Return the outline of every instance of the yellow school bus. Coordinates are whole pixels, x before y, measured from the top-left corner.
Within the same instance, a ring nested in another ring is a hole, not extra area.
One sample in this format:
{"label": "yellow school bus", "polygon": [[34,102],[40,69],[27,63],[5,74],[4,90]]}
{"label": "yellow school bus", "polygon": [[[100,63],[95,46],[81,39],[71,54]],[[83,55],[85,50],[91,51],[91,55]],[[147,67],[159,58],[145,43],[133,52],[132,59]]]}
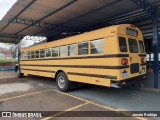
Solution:
{"label": "yellow school bus", "polygon": [[59,40],[25,48],[21,49],[21,57],[18,70],[17,71],[17,76],[20,77],[30,75],[34,75],[55,78],[57,83],[58,89],[61,91],[68,91],[71,87],[72,83],[85,83],[103,86],[112,87],[118,87],[125,86],[129,83],[133,82],[134,80],[138,80],[142,79],[146,77],[146,56],[144,43],[142,33],[137,27],[131,24],[122,24],[120,25],[112,26],[89,32],[66,38]]}

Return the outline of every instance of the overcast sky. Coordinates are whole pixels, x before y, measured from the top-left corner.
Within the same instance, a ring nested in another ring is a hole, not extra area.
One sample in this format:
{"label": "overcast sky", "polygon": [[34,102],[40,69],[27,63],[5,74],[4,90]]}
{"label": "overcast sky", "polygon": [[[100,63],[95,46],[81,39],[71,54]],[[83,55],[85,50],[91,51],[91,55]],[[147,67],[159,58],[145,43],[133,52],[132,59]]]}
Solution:
{"label": "overcast sky", "polygon": [[15,3],[17,0],[0,0],[0,21],[2,19],[9,10]]}
{"label": "overcast sky", "polygon": [[[26,38],[28,37],[24,37],[21,41],[23,43],[24,43],[26,44],[22,46],[25,47],[27,47],[33,45],[35,43],[37,43],[41,41],[46,40],[46,37],[44,37],[40,40],[39,41],[38,37],[34,37],[34,39],[32,40]],[[8,45],[4,43],[0,43],[0,47],[3,47],[8,48]]]}
{"label": "overcast sky", "polygon": [[[26,43],[24,47],[27,47],[34,44],[34,41],[32,40],[22,40],[26,42],[24,43]],[[9,48],[8,44],[4,43],[0,43],[0,47],[4,47],[2,48],[6,47],[4,48]]]}

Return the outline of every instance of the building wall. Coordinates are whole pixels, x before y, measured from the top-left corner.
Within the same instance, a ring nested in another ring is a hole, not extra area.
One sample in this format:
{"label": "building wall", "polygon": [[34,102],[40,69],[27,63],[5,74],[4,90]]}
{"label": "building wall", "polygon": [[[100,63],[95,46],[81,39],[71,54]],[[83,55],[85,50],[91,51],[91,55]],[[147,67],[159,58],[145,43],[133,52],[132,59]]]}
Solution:
{"label": "building wall", "polygon": [[10,54],[8,54],[0,53],[0,59],[13,59],[12,55]]}
{"label": "building wall", "polygon": [[0,53],[0,59],[5,59],[5,54],[4,53]]}

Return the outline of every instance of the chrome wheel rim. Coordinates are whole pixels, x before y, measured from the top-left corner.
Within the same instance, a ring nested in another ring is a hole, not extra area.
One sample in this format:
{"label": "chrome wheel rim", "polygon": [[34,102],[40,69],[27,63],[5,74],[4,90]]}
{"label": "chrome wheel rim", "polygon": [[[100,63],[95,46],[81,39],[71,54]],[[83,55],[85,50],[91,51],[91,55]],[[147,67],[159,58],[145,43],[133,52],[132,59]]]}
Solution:
{"label": "chrome wheel rim", "polygon": [[65,80],[64,77],[60,76],[58,79],[58,84],[60,88],[64,88],[65,84]]}

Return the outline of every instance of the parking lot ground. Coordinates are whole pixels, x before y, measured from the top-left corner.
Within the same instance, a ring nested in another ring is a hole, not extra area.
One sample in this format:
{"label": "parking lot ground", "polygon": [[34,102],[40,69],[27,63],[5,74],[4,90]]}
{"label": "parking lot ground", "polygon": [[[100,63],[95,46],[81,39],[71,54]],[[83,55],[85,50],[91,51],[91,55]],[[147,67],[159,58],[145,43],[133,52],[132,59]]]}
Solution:
{"label": "parking lot ground", "polygon": [[[118,89],[104,87],[91,85],[87,85],[79,87],[70,91],[66,93],[59,92],[57,89],[56,83],[54,79],[50,78],[39,77],[33,76],[25,77],[20,79],[16,78],[16,74],[13,72],[8,72],[6,70],[4,74],[8,74],[8,78],[1,76],[0,81],[0,110],[2,111],[6,110],[23,111],[53,111],[49,115],[51,117],[45,117],[44,120],[52,119],[56,119],[61,120],[66,119],[71,120],[76,117],[68,117],[70,116],[78,115],[82,116],[86,116],[86,112],[90,116],[94,116],[98,113],[103,113],[98,111],[124,111],[125,114],[129,112],[126,111],[159,111],[160,106],[159,102],[160,96],[160,92],[144,91],[139,90],[130,88],[126,88]],[[111,118],[107,117],[107,119],[122,119],[123,118],[118,117]],[[131,117],[133,118],[122,117],[125,119],[140,119]],[[82,111],[78,113],[73,112],[67,112],[70,111],[76,111],[78,110]],[[85,119],[95,119],[95,117],[86,117]],[[81,117],[75,118],[80,120],[85,118]],[[108,113],[110,112],[104,114],[106,114],[117,113],[115,112]],[[58,112],[58,117],[54,118],[57,114]],[[89,111],[95,111],[93,112],[87,112]],[[100,118],[103,119],[102,115]],[[154,119],[152,118],[146,118],[149,119]],[[56,112],[52,113],[54,111],[58,111]],[[115,116],[119,114],[114,114]],[[67,117],[62,117],[66,115]]]}
{"label": "parking lot ground", "polygon": [[[0,79],[0,110],[3,111],[52,111],[49,115],[49,117],[45,116],[42,120],[55,119],[59,120],[68,119],[73,119],[75,118],[80,120],[84,120],[83,116],[88,116],[85,119],[91,120],[96,118],[87,115],[91,114],[95,116],[97,116],[99,112],[108,111],[108,114],[112,114],[117,115],[121,113],[111,112],[112,111],[116,111],[116,109],[106,105],[94,102],[94,99],[93,101],[76,96],[71,94],[59,92],[53,87],[55,83],[53,80],[45,78],[33,77],[25,77],[21,79],[15,78]],[[129,118],[127,114],[122,114],[126,117],[107,117],[107,119],[114,120],[112,119],[122,120],[126,119],[127,120],[141,119],[145,120],[147,119],[139,117],[137,118],[133,117]],[[100,117],[100,119],[106,119],[106,117]],[[11,118],[16,120],[19,118]],[[42,119],[40,118],[32,118],[35,119]],[[71,116],[76,116],[74,117],[69,117]],[[53,85],[51,84],[49,83],[53,83]],[[68,112],[71,111],[73,112]],[[79,111],[81,112],[76,112]]]}
{"label": "parking lot ground", "polygon": [[0,71],[0,79],[9,78],[11,78],[16,77],[16,73],[13,71]]}

